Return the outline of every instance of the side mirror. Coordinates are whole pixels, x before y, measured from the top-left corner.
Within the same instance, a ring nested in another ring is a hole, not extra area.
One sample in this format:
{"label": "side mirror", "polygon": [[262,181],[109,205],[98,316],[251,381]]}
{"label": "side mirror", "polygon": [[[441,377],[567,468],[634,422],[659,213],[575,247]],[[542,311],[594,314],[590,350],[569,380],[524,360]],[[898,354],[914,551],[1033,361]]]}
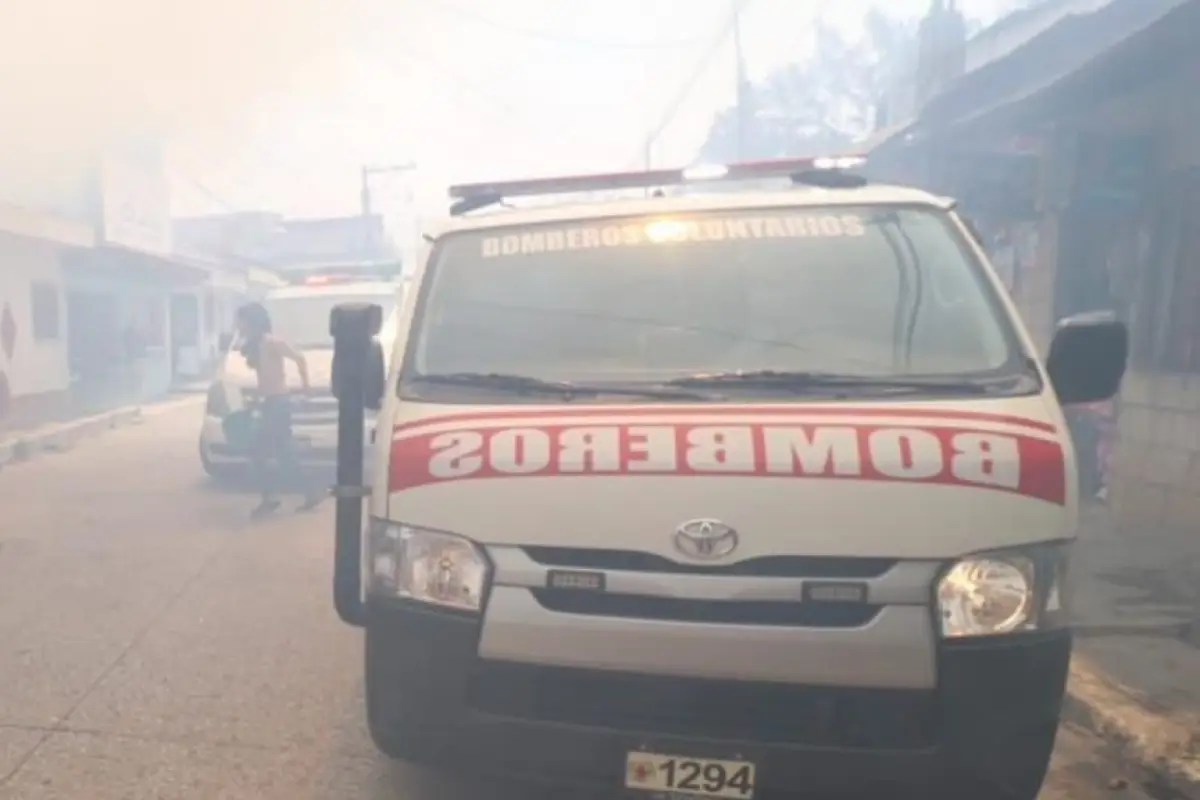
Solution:
{"label": "side mirror", "polygon": [[228,351],[233,341],[233,334],[228,332],[220,334],[218,341],[218,349],[222,352]]}
{"label": "side mirror", "polygon": [[382,407],[387,378],[383,348],[378,339],[373,339],[371,343],[365,366],[364,383],[364,406],[373,411],[379,411]]}
{"label": "side mirror", "polygon": [[377,411],[381,408],[386,388],[386,374],[384,354],[381,346],[376,340],[366,343],[365,358],[353,360],[359,363],[354,363],[342,352],[335,351],[332,372],[331,388],[333,396],[340,402],[354,397],[360,391],[364,408]]}
{"label": "side mirror", "polygon": [[376,338],[382,325],[382,308],[374,304],[341,304],[331,312],[330,329],[335,342],[331,381],[332,394],[341,402],[361,396],[365,408],[378,409],[381,404],[386,379],[382,349]]}
{"label": "side mirror", "polygon": [[336,508],[333,589],[335,610],[341,619],[349,625],[362,626],[365,622],[366,609],[362,599],[362,563],[363,499],[368,494],[364,480],[365,432],[365,408],[379,403],[383,393],[382,352],[375,340],[382,323],[381,307],[373,304],[348,303],[336,306],[330,313],[330,333],[335,341],[331,380],[333,394],[338,400]]}
{"label": "side mirror", "polygon": [[1046,362],[1050,380],[1062,405],[1081,404],[1109,399],[1117,393],[1126,369],[1129,347],[1127,327],[1110,312],[1091,312],[1065,318],[1058,323]]}

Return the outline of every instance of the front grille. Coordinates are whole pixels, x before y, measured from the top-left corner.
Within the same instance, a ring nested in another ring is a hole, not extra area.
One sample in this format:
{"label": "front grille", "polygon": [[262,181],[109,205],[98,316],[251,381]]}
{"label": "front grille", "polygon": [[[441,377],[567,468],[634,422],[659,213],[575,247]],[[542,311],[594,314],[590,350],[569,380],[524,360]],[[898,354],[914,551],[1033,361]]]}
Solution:
{"label": "front grille", "polygon": [[927,748],[935,742],[935,697],[933,691],[841,689],[628,674],[482,661],[475,668],[468,691],[471,707],[496,716],[625,730],[640,733],[797,744],[802,746],[902,750]]}
{"label": "front grille", "polygon": [[719,601],[606,593],[608,592],[542,588],[530,590],[538,603],[546,609],[562,613],[653,620],[739,625],[755,625],[821,628],[851,628],[865,626],[879,613],[881,606],[863,603],[822,602]]}
{"label": "front grille", "polygon": [[542,565],[565,568],[682,574],[835,579],[868,579],[882,576],[897,563],[895,559],[791,556],[771,556],[754,558],[723,566],[709,566],[681,564],[652,553],[622,550],[528,546],[521,549],[529,558]]}

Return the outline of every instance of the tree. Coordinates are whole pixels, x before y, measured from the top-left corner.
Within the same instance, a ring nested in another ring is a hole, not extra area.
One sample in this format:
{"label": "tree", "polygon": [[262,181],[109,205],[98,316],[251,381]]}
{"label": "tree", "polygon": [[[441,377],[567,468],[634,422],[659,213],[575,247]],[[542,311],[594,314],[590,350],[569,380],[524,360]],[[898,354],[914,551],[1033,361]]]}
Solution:
{"label": "tree", "polygon": [[[746,106],[742,159],[763,159],[832,153],[847,149],[852,142],[870,132],[877,104],[897,74],[909,71],[916,58],[916,22],[894,19],[874,9],[865,15],[862,36],[851,38],[821,19],[814,24],[814,48],[810,58],[789,64],[768,75],[762,82],[745,87]],[[698,160],[717,164],[738,159],[738,109],[726,107],[715,116]]]}

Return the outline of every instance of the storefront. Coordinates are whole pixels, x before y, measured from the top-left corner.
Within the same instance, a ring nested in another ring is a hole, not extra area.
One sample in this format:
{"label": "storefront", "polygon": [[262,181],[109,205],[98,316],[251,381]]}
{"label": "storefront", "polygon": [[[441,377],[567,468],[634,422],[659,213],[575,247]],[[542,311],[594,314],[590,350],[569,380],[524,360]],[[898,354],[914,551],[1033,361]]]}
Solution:
{"label": "storefront", "polygon": [[68,353],[74,393],[80,405],[96,408],[146,401],[167,394],[174,384],[181,338],[183,321],[173,319],[173,295],[197,293],[209,276],[205,270],[164,259],[111,247],[103,247],[73,256],[64,262],[64,280],[71,323]]}
{"label": "storefront", "polygon": [[99,213],[96,247],[64,261],[63,272],[71,330],[68,350],[73,392],[78,405],[97,408],[144,401],[164,395],[171,390],[176,364],[174,335],[180,323],[172,323],[172,294],[196,292],[207,278],[209,271],[173,256],[168,183],[161,152],[155,146],[139,144],[108,155],[98,167]]}

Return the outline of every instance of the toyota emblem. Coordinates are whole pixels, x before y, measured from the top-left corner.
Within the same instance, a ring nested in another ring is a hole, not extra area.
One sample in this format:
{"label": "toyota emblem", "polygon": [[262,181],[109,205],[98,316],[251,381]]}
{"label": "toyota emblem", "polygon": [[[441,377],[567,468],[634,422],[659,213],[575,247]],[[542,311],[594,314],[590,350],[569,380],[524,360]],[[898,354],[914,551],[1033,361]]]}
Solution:
{"label": "toyota emblem", "polygon": [[738,535],[735,529],[716,519],[696,519],[685,522],[676,528],[674,539],[675,548],[684,555],[697,560],[712,560],[719,559],[732,553],[738,545]]}

